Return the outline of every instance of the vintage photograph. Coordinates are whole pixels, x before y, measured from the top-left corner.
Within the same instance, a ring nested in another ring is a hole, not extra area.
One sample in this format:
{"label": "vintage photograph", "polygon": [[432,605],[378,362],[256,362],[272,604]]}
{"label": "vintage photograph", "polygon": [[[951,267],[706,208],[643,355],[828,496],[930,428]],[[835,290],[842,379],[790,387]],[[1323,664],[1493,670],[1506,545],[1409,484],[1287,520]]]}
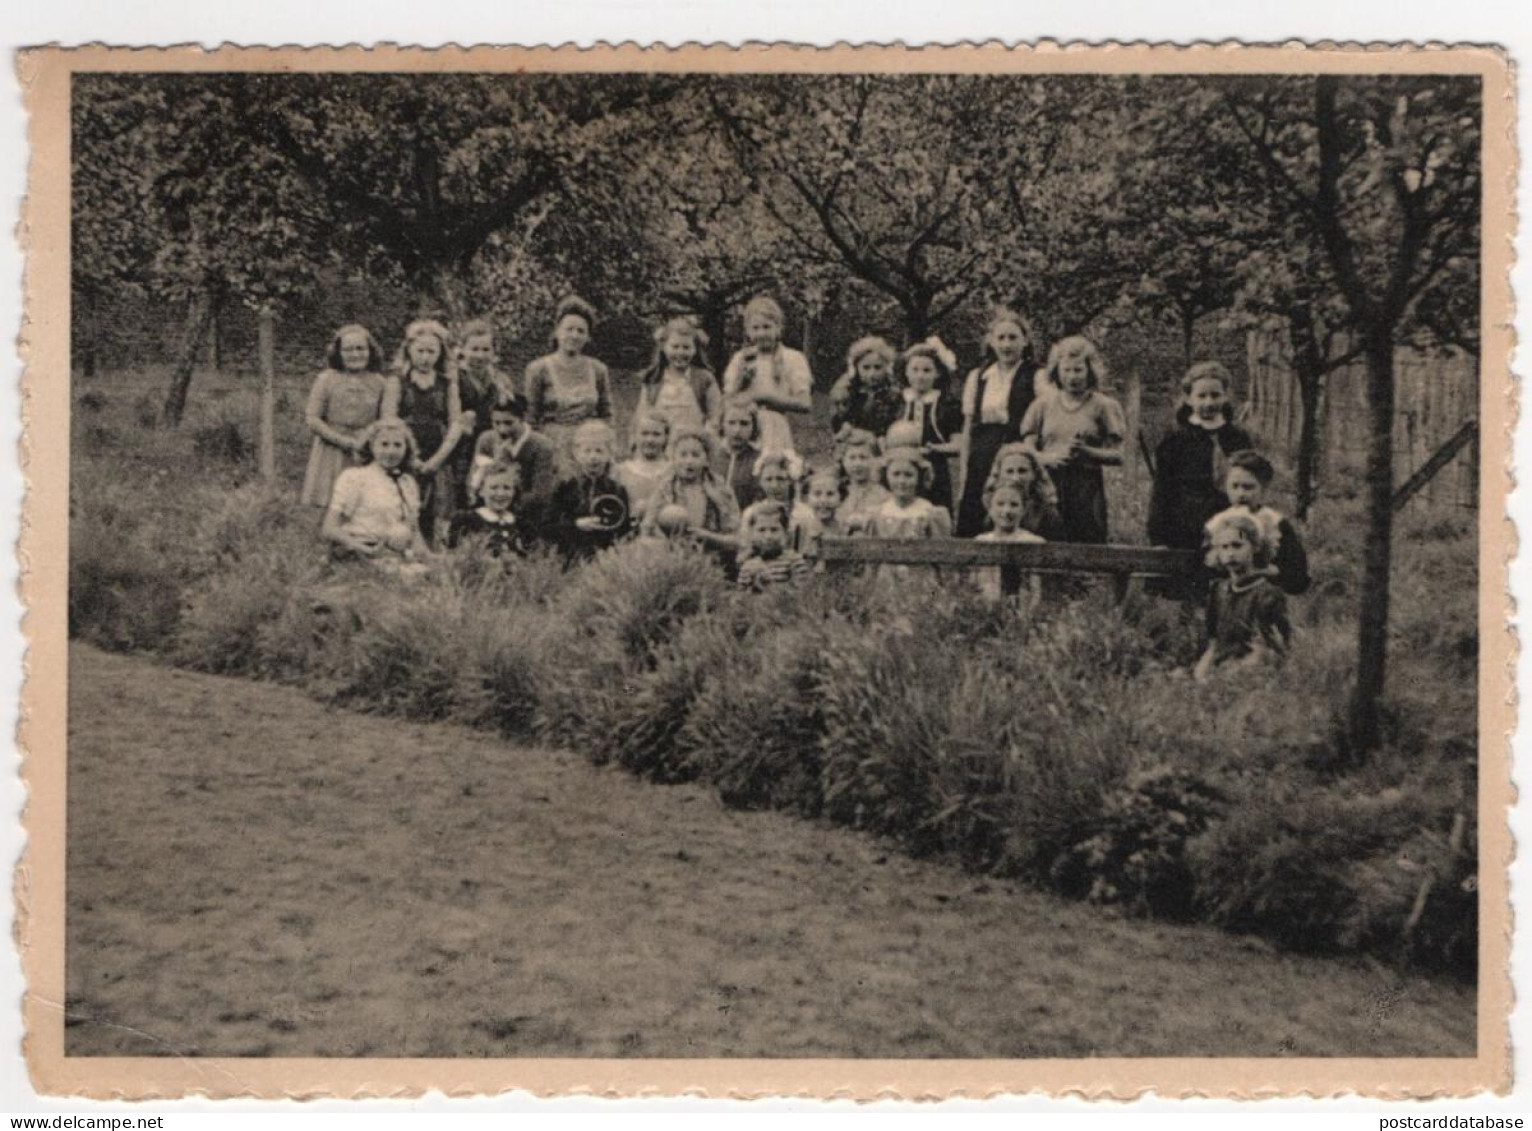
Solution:
{"label": "vintage photograph", "polygon": [[423,1058],[516,1061],[1074,1061],[1373,1060],[1401,1092],[1503,1054],[1502,931],[1504,812],[1509,681],[1505,623],[1507,358],[1484,341],[1505,281],[1487,278],[1486,201],[1506,190],[1486,159],[1492,51],[1175,64],[1153,54],[1044,65],[1024,52],[846,53],[835,68],[701,53],[695,64],[541,58],[302,60],[231,51],[38,57],[66,124],[33,184],[68,227],[29,249],[68,289],[52,367],[31,358],[32,452],[68,477],[35,474],[29,521],[58,524],[62,715],[60,1058],[76,1081],[111,1061]]}

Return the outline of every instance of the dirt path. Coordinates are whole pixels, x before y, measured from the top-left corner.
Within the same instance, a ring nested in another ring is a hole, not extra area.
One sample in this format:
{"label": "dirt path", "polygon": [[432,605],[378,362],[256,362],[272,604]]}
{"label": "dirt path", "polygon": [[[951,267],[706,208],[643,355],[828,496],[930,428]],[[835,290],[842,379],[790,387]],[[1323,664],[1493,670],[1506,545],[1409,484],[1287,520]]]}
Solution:
{"label": "dirt path", "polygon": [[71,655],[67,1049],[70,1055],[703,1056],[1052,1057],[1090,1055],[1471,1055],[1475,1002],[1462,987],[1420,979],[1398,984],[1362,966],[1281,955],[1215,931],[1139,923],[893,854],[865,837],[773,814],[729,812],[699,788],[654,786],[565,754],[519,749],[456,727],[413,725],[327,710],[294,690],[193,674],[77,646]]}

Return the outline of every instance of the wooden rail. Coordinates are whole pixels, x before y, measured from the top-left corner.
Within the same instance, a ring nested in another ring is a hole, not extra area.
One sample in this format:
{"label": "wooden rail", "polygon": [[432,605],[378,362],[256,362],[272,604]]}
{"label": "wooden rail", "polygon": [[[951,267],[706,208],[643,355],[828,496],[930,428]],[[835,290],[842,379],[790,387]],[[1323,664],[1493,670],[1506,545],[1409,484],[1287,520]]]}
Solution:
{"label": "wooden rail", "polygon": [[965,539],[904,539],[825,536],[820,543],[819,560],[831,565],[870,564],[924,565],[957,568],[1013,566],[1025,572],[1110,575],[1125,579],[1129,577],[1164,577],[1185,575],[1195,567],[1197,554],[1191,551],[1139,546],[1081,544],[1054,542],[1034,543],[981,542]]}

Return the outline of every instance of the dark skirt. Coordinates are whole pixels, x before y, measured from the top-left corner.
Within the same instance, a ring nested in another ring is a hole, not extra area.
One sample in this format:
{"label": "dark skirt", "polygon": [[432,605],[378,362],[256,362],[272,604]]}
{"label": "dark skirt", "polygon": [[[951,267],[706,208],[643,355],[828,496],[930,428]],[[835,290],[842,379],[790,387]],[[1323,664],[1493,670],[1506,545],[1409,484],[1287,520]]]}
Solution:
{"label": "dark skirt", "polygon": [[1058,495],[1058,508],[1063,524],[1065,541],[1074,543],[1103,544],[1108,541],[1108,515],[1103,473],[1098,465],[1055,467],[1050,473]]}
{"label": "dark skirt", "polygon": [[956,536],[963,538],[972,538],[983,532],[989,523],[982,496],[989,474],[999,449],[1007,443],[1019,439],[1015,427],[1007,425],[975,423],[971,426],[967,472],[956,522]]}

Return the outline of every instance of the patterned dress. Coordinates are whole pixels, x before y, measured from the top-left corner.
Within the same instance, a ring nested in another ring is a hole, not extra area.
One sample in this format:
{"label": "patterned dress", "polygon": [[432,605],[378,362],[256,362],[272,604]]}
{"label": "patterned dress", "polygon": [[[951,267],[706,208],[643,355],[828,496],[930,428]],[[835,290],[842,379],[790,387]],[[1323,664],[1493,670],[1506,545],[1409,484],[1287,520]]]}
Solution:
{"label": "patterned dress", "polygon": [[340,441],[356,440],[380,416],[386,380],[381,374],[373,372],[343,372],[327,369],[319,374],[312,387],[306,410],[306,420],[314,436],[301,495],[302,505],[324,508],[328,506],[335,481],[343,470],[360,464],[362,456]]}

